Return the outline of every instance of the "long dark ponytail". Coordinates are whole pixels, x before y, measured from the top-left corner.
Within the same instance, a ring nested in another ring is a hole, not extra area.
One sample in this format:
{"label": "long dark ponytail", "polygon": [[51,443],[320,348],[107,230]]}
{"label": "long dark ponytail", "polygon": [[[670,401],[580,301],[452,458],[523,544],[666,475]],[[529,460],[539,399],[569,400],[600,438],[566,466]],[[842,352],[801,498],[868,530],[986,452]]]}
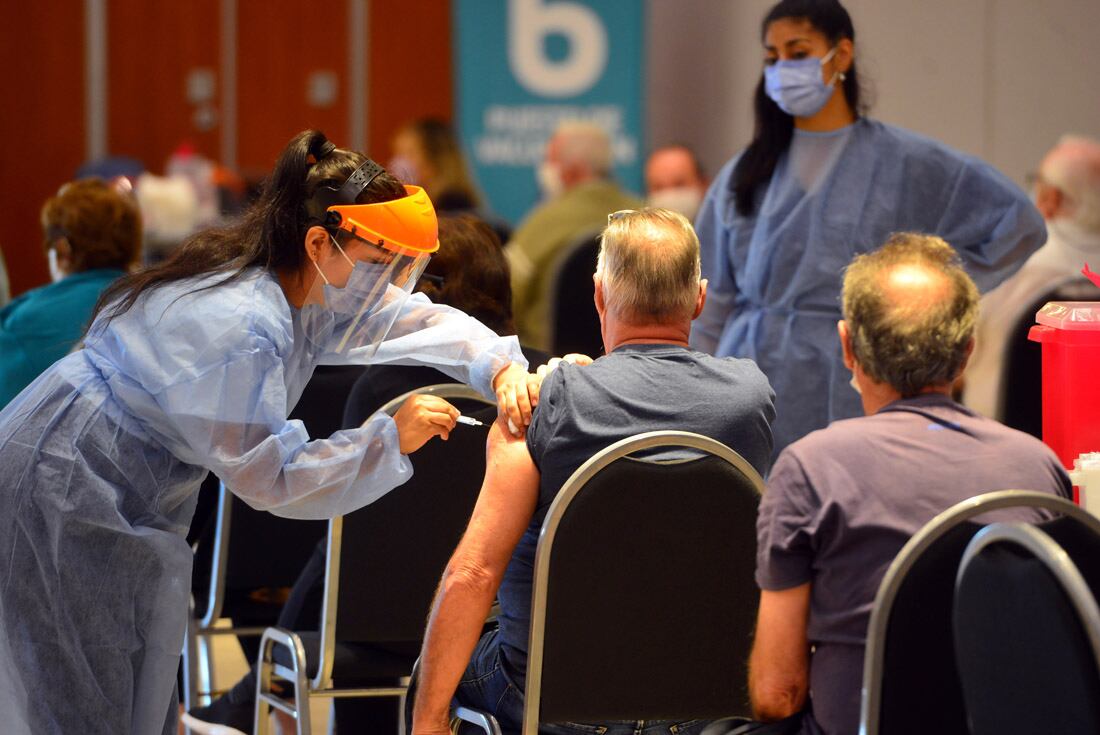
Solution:
{"label": "long dark ponytail", "polygon": [[[304,255],[303,240],[309,227],[323,223],[307,213],[305,205],[319,186],[340,187],[353,172],[367,160],[363,154],[334,147],[320,131],[308,130],[297,134],[283,150],[258,200],[233,224],[196,233],[181,245],[173,255],[163,262],[119,279],[103,292],[95,308],[95,316],[103,316],[108,321],[128,311],[144,293],[172,282],[215,274],[225,274],[225,278],[203,287],[211,288],[239,280],[249,268],[262,267],[274,272],[294,272],[302,266]],[[378,175],[357,197],[358,204],[392,200],[406,195],[398,179],[387,173]]]}
{"label": "long dark ponytail", "polygon": [[[738,213],[745,217],[755,213],[758,189],[770,180],[780,157],[790,146],[794,129],[794,118],[781,110],[765,91],[763,74],[754,93],[754,138],[741,156],[733,172],[731,184]],[[768,12],[761,24],[761,39],[765,36],[769,25],[776,20],[791,18],[806,20],[834,44],[845,38],[854,41],[855,37],[853,24],[847,10],[836,0],[782,0]],[[845,77],[842,86],[847,102],[857,116],[865,112],[861,106],[861,88],[854,60]]]}

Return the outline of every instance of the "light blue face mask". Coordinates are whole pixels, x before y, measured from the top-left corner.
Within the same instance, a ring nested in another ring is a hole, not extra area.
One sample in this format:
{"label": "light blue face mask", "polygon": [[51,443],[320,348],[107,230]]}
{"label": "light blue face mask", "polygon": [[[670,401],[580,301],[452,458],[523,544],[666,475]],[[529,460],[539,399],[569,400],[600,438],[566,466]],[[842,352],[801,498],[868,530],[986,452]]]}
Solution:
{"label": "light blue face mask", "polygon": [[354,348],[364,359],[372,355],[386,335],[428,260],[427,256],[414,257],[391,254],[386,261],[352,260],[334,239],[335,247],[352,269],[343,287],[333,285],[318,264],[314,263],[320,277],[299,313],[303,332],[308,340],[332,352],[343,353]]}
{"label": "light blue face mask", "polygon": [[826,85],[822,78],[822,68],[835,54],[838,48],[834,47],[822,58],[813,57],[802,59],[777,61],[764,69],[765,89],[768,96],[785,112],[795,117],[811,117],[821,110],[833,93],[835,83],[839,80],[843,81],[845,75],[838,71]]}

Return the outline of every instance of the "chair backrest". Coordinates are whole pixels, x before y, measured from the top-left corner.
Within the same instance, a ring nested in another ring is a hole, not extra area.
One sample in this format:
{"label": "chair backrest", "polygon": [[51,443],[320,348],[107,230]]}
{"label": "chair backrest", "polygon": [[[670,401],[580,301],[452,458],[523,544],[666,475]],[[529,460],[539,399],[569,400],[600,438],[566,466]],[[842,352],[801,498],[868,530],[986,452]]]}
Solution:
{"label": "chair backrest", "polygon": [[1100,609],[1089,586],[1064,549],[1042,530],[1025,524],[996,523],[979,532],[966,549],[957,576],[954,615],[954,635],[960,676],[972,735],[1013,735],[1017,733],[1100,733]]}
{"label": "chair backrest", "polygon": [[[667,431],[641,434],[609,446],[582,465],[559,491],[544,520],[536,554],[526,688],[525,733],[535,733],[539,722],[690,718],[748,714],[745,667],[760,593],[754,581],[757,509],[764,482],[748,462],[720,442],[688,432]],[[691,457],[665,461],[637,457],[658,450],[691,450]]]}
{"label": "chair backrest", "polygon": [[446,384],[421,388],[391,400],[381,409],[392,415],[411,394],[435,394],[448,400],[465,415],[484,421],[485,427],[457,425],[446,442],[434,439],[409,457],[415,472],[410,480],[364,508],[329,522],[329,546],[322,631],[322,665],[318,670],[318,685],[328,685],[334,675],[332,651],[336,642],[413,643],[421,640],[430,604],[444,568],[464,532],[481,488],[485,466],[485,443],[489,426],[496,419],[496,406],[467,386]]}
{"label": "chair backrest", "polygon": [[[219,616],[232,616],[233,611],[224,605],[224,589],[249,589],[292,586],[319,540],[325,536],[328,525],[326,521],[307,521],[287,519],[254,509],[220,485],[211,580],[212,586],[221,585],[210,596],[202,624],[211,625]],[[352,386],[364,369],[359,366],[318,366],[289,418],[301,420],[311,438],[326,438],[342,428],[343,406]]]}
{"label": "chair backrest", "polygon": [[1051,533],[1072,537],[1082,525],[1100,529],[1100,522],[1070,502],[1049,494],[1009,489],[977,496],[957,504],[931,520],[903,547],[886,572],[875,598],[868,630],[864,665],[861,711],[861,734],[866,735],[907,735],[919,733],[967,734],[966,712],[956,668],[951,622],[955,577],[964,549],[983,525],[974,518],[1001,509],[1017,507],[1044,509],[1060,516],[1043,524]]}
{"label": "chair backrest", "polygon": [[599,248],[599,231],[581,236],[560,254],[554,265],[554,273],[551,280],[550,337],[551,353],[561,355],[577,352],[595,357],[603,353],[603,345],[599,320],[593,300],[593,280]]}

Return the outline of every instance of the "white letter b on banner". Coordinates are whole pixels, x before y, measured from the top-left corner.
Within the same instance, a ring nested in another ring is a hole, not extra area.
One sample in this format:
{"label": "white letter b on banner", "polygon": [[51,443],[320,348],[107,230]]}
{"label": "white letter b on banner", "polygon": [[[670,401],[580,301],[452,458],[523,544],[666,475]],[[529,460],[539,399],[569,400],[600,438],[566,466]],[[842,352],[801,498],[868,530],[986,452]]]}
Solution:
{"label": "white letter b on banner", "polygon": [[[606,31],[598,15],[590,8],[573,1],[548,2],[544,0],[509,0],[509,60],[512,71],[517,80],[533,94],[549,97],[565,97],[581,94],[593,86],[603,74],[608,59],[608,44]],[[544,39],[551,34],[561,34],[569,40],[568,56],[559,61],[550,60],[545,53]]]}

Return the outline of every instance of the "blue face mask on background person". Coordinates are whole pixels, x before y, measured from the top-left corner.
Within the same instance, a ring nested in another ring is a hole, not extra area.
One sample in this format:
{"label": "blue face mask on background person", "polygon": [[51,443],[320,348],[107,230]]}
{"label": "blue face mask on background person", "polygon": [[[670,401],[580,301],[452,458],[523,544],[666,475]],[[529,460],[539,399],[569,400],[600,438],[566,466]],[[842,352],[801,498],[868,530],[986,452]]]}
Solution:
{"label": "blue face mask on background person", "polygon": [[834,47],[823,57],[819,59],[815,57],[793,60],[780,60],[764,68],[765,90],[768,96],[786,113],[796,117],[811,117],[823,108],[834,90],[834,84],[838,79],[843,80],[844,76],[839,70],[826,85],[822,78],[822,68],[835,54],[838,48]]}

